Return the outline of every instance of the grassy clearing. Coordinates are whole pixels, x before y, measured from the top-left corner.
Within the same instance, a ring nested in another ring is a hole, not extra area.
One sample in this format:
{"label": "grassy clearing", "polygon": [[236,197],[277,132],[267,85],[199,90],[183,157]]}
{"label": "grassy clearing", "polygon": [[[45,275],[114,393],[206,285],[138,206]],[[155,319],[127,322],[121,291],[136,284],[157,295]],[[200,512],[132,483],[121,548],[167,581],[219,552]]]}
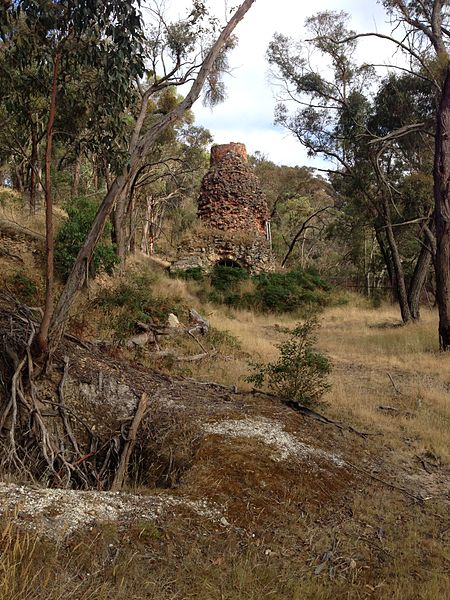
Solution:
{"label": "grassy clearing", "polygon": [[[409,438],[417,454],[429,452],[445,461],[450,460],[450,415],[448,357],[438,352],[436,312],[423,308],[421,322],[405,327],[401,326],[396,307],[386,305],[374,310],[357,296],[350,298],[347,304],[326,309],[320,316],[319,349],[330,357],[334,368],[331,378],[332,388],[325,398],[331,416],[389,435],[389,445],[397,448]],[[97,330],[90,332],[93,337],[122,339],[131,333],[134,322],[147,302],[148,309],[162,319],[170,311],[176,312],[181,321],[187,322],[188,308],[194,308],[209,319],[213,330],[202,341],[208,349],[217,349],[219,355],[193,364],[175,364],[171,361],[156,362],[144,352],[139,353],[139,361],[148,368],[157,367],[166,371],[248,389],[249,362],[275,362],[278,356],[277,345],[286,339],[285,328],[293,329],[301,317],[294,314],[260,314],[201,302],[196,293],[195,282],[169,278],[162,267],[155,267],[142,259],[136,259],[133,269],[142,273],[127,291],[135,296],[132,302],[124,301],[121,306],[110,307],[106,310],[93,307],[91,299],[108,293],[113,299],[130,278],[102,278],[91,289],[89,302],[85,299],[78,312],[78,316],[89,314],[90,323],[94,322]],[[168,342],[180,354],[198,353],[199,349],[191,339]]]}

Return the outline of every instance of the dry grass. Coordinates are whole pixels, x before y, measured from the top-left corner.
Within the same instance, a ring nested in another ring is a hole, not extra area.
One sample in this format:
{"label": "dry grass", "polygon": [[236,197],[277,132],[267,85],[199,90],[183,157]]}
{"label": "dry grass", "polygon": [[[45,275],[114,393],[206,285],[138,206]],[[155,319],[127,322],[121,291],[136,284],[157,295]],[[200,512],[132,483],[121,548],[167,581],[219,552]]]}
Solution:
{"label": "dry grass", "polygon": [[[5,192],[5,188],[0,188],[0,197],[3,193],[5,199],[4,203],[0,202],[0,219],[2,219],[30,230],[35,233],[45,236],[45,213],[43,206],[34,214],[30,214],[29,210],[23,207],[21,198],[17,193],[7,190],[8,193]],[[57,232],[62,223],[67,219],[67,213],[61,207],[54,206],[53,210],[55,231]]]}
{"label": "dry grass", "polygon": [[[354,486],[337,515],[323,512],[316,521],[301,504],[287,503],[297,519],[288,523],[282,516],[290,489],[275,499],[280,518],[253,536],[250,529],[239,539],[224,531],[210,531],[207,525],[194,528],[188,519],[175,522],[162,529],[151,523],[135,523],[123,531],[112,524],[88,531],[64,545],[51,545],[32,533],[17,532],[7,521],[0,526],[0,600],[130,600],[150,599],[303,600],[442,600],[448,596],[448,525],[434,514],[445,516],[448,507],[438,491],[428,503],[416,504],[395,490],[373,483]],[[450,419],[448,357],[437,352],[437,314],[424,308],[421,323],[400,328],[396,307],[370,308],[357,297],[347,305],[328,309],[321,316],[320,348],[331,357],[334,367],[326,411],[329,416],[376,434],[364,440],[364,454],[378,460],[386,479],[395,480],[397,472],[410,474],[407,482],[399,480],[398,485],[432,485],[435,475],[442,489],[450,458]],[[295,316],[257,315],[200,303],[189,283],[168,278],[162,269],[139,257],[134,267],[137,271],[146,268],[158,273],[152,286],[152,295],[168,298],[180,297],[186,305],[196,308],[211,321],[213,332],[204,342],[218,347],[221,355],[185,368],[185,375],[245,387],[249,361],[274,361],[277,356],[276,345],[286,338],[282,328],[295,326]],[[100,288],[117,285],[117,280],[106,277],[97,281],[80,303],[74,321],[85,313],[88,333],[98,337],[94,322],[99,314],[88,310],[92,297]],[[156,455],[172,444],[173,426],[151,433]],[[170,455],[170,472],[151,472],[153,478],[173,476],[176,481],[187,465],[175,463]],[[324,555],[332,546],[336,550],[323,572],[315,573]],[[426,459],[434,470],[431,475],[425,472],[418,460]],[[353,443],[350,435],[342,443]]]}
{"label": "dry grass", "polygon": [[[431,452],[445,461],[450,460],[450,399],[448,391],[450,380],[447,367],[448,356],[438,352],[437,331],[437,313],[424,309],[420,323],[402,327],[395,307],[387,306],[375,310],[368,307],[356,297],[354,304],[328,309],[322,314],[319,346],[330,358],[334,367],[331,378],[332,388],[326,397],[329,413],[336,417],[391,436],[391,441],[410,439],[417,453]],[[274,362],[278,352],[276,347],[284,338],[282,328],[295,326],[296,319],[290,315],[257,315],[248,311],[227,310],[210,307],[209,319],[216,329],[228,332],[240,341],[242,352],[251,360]],[[229,360],[225,366],[218,361],[208,365],[207,372],[199,372],[208,379],[246,388],[245,378],[250,371],[241,356]],[[379,406],[389,407],[395,410],[384,410]]]}
{"label": "dry grass", "polygon": [[[450,460],[450,403],[448,393],[449,379],[447,365],[448,357],[438,352],[436,312],[423,308],[421,322],[405,327],[401,327],[396,306],[384,306],[378,309],[371,308],[359,297],[353,296],[347,305],[327,309],[322,315],[319,346],[330,358],[334,367],[331,378],[332,388],[326,398],[330,415],[391,436],[389,441],[395,448],[406,439],[411,440],[417,455],[429,451],[445,461]],[[291,315],[266,315],[201,303],[195,293],[195,283],[169,278],[162,267],[152,264],[143,256],[134,260],[133,269],[141,272],[146,269],[155,275],[150,292],[156,297],[181,300],[185,306],[195,308],[210,320],[213,331],[204,341],[207,347],[217,349],[220,356],[189,365],[175,366],[171,364],[157,365],[172,372],[243,388],[251,387],[245,380],[249,373],[249,363],[253,361],[266,362],[275,361],[278,353],[276,346],[286,338],[283,329],[294,327],[298,319]],[[183,340],[177,349],[180,353],[197,353],[199,349],[191,340]],[[99,289],[118,284],[118,279],[105,278],[91,288],[91,296]],[[100,337],[108,337],[107,325],[102,331]],[[141,356],[145,366],[156,366]],[[85,306],[81,305],[80,314],[86,313]],[[379,406],[389,407],[395,410],[383,410]],[[182,321],[187,315],[179,315]]]}
{"label": "dry grass", "polygon": [[335,367],[332,379],[333,387],[327,398],[333,415],[341,415],[390,435],[391,441],[408,439],[418,453],[432,452],[445,461],[450,460],[450,404],[447,369],[448,356],[438,352],[437,331],[437,313],[424,309],[420,323],[400,327],[395,307],[385,307],[377,311],[346,306],[329,310],[323,315],[320,345],[330,356]]}

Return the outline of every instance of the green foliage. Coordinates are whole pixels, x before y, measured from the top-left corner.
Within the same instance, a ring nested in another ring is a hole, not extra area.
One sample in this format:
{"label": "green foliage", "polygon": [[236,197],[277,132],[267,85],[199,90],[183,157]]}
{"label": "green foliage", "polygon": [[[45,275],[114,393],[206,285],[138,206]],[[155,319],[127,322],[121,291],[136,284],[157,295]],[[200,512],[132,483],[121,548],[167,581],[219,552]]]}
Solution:
{"label": "green foliage", "polygon": [[215,265],[211,275],[211,285],[217,290],[223,292],[236,289],[240,282],[247,280],[249,276],[246,270],[238,267],[219,265]]}
{"label": "green foliage", "polygon": [[306,312],[328,305],[331,301],[331,287],[323,280],[315,269],[298,269],[291,271],[279,273],[265,273],[250,277],[248,273],[243,268],[216,265],[209,278],[198,268],[190,269],[173,275],[185,279],[192,279],[200,283],[208,283],[212,286],[208,289],[208,285],[201,286],[197,293],[204,300],[237,308],[244,308],[261,312],[272,312],[276,313],[293,312]]}
{"label": "green foliage", "polygon": [[214,289],[210,296],[211,301],[221,303],[238,308],[246,308],[263,312],[294,312],[304,308],[324,306],[328,301],[327,291],[331,290],[314,269],[299,269],[283,273],[264,273],[252,277],[253,291],[241,292],[240,284],[250,279],[248,273],[241,268],[218,266],[214,270],[211,277],[211,283]]}
{"label": "green foliage", "polygon": [[[84,197],[80,197],[73,201],[67,209],[69,217],[60,230],[55,241],[55,265],[63,278],[67,277],[71,269],[91,227],[97,211],[98,205],[94,200]],[[113,268],[118,261],[113,245],[107,239],[111,232],[111,225],[106,225],[104,233],[103,241],[98,244],[94,252],[90,266],[90,271],[93,276],[101,270],[111,273]]]}
{"label": "green foliage", "polygon": [[171,273],[171,277],[187,280],[191,280],[200,282],[205,280],[205,275],[203,270],[199,267],[193,267],[183,270],[175,271]]}
{"label": "green foliage", "polygon": [[150,321],[164,323],[167,319],[169,313],[181,314],[186,309],[179,298],[163,298],[153,295],[152,286],[155,281],[155,276],[148,273],[133,275],[113,289],[109,290],[105,289],[96,300],[96,305],[105,309],[108,314],[108,323],[112,330],[115,338],[122,341],[134,333],[137,321],[146,322]]}
{"label": "green foliage", "polygon": [[255,291],[247,300],[250,306],[258,307],[261,311],[280,312],[293,312],[305,306],[323,306],[327,304],[328,298],[327,292],[331,289],[320,277],[314,269],[297,269],[286,273],[263,273],[254,278],[256,285]]}
{"label": "green foliage", "polygon": [[317,338],[316,331],[319,325],[316,319],[309,319],[303,324],[298,324],[293,330],[289,339],[278,346],[280,353],[277,362],[265,364],[261,363],[251,363],[250,365],[255,372],[247,380],[260,388],[266,382],[269,389],[278,395],[300,403],[307,406],[313,406],[318,404],[323,395],[330,387],[326,379],[331,370],[331,366],[327,357],[316,350],[315,345]]}

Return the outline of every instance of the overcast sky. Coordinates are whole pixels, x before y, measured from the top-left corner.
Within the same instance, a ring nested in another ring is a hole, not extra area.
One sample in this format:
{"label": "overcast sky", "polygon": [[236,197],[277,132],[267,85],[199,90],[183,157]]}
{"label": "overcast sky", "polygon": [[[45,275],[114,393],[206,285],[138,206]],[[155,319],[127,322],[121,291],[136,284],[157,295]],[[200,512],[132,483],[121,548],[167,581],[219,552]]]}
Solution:
{"label": "overcast sky", "polygon": [[[311,1],[293,0],[257,0],[236,30],[240,43],[230,56],[232,74],[225,78],[228,96],[226,101],[213,109],[203,107],[200,100],[194,106],[196,123],[205,126],[211,131],[215,143],[240,142],[245,143],[250,154],[259,151],[278,164],[321,166],[323,162],[308,158],[305,150],[294,137],[281,128],[273,126],[276,89],[270,85],[267,60],[265,56],[268,45],[274,33],[279,32],[298,39],[302,38],[305,18],[317,12],[327,10],[344,10],[352,16],[351,27],[357,31],[389,31],[384,11],[375,0],[315,0]],[[367,38],[359,42],[360,59],[370,62],[387,60],[393,50],[388,43],[372,38]],[[171,11],[180,12],[186,4],[186,0],[169,0]],[[210,0],[209,5],[215,8],[223,17],[226,0]],[[228,8],[236,6],[239,0],[228,0]]]}

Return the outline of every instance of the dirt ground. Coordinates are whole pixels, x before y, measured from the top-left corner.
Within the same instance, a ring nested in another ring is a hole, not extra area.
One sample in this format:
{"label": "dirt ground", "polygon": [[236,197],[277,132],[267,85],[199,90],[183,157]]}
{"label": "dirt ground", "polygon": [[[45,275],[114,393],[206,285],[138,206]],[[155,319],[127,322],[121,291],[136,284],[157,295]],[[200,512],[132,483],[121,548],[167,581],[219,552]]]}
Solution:
{"label": "dirt ground", "polygon": [[[279,319],[236,313],[215,313],[212,324],[240,338],[241,350],[224,365],[212,362],[196,377],[202,381],[149,369],[147,362],[120,350],[65,342],[50,378],[41,384],[43,395],[59,386],[64,356],[69,358],[69,379],[66,392],[67,407],[83,413],[83,418],[103,436],[115,430],[131,414],[144,391],[149,397],[149,410],[142,425],[127,490],[119,493],[47,489],[43,485],[5,477],[0,486],[0,509],[3,515],[0,549],[0,598],[153,599],[358,599],[439,600],[450,598],[449,447],[448,359],[437,354],[434,342],[435,315],[428,311],[417,328],[396,328],[395,308],[375,309],[346,306],[325,311],[319,344],[333,362],[332,387],[321,410],[328,422],[262,394],[253,394],[241,379],[242,353],[257,353],[261,359],[272,359],[283,336]],[[18,266],[28,278],[38,271],[40,258],[24,239],[0,238],[3,279],[11,289]],[[290,317],[280,322],[282,326],[294,324]]]}

